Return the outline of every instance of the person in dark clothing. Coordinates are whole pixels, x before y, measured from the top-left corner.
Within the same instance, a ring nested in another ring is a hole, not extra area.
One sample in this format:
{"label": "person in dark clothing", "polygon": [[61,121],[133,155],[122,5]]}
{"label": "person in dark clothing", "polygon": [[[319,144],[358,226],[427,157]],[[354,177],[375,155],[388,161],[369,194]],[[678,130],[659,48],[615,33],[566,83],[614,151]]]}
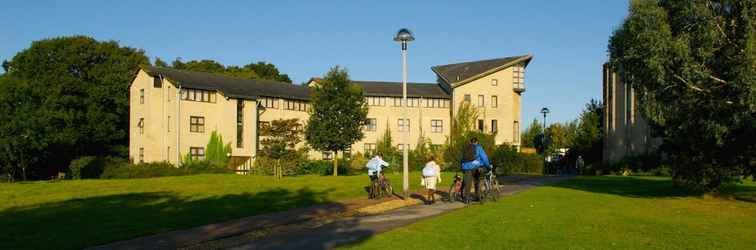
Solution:
{"label": "person in dark clothing", "polygon": [[463,151],[462,164],[462,169],[464,176],[464,190],[463,194],[465,202],[469,204],[472,199],[471,190],[474,182],[476,195],[479,196],[480,190],[480,171],[482,167],[486,167],[490,165],[489,160],[481,145],[478,144],[477,138],[472,138],[470,142]]}

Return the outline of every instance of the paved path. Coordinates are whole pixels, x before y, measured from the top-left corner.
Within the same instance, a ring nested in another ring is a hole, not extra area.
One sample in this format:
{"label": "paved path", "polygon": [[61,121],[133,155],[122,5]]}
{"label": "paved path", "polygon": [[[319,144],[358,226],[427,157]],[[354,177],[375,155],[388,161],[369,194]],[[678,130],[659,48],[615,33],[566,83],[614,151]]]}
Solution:
{"label": "paved path", "polygon": [[[372,215],[347,217],[324,223],[307,223],[294,227],[283,228],[279,230],[275,230],[262,237],[254,237],[254,235],[240,236],[222,240],[213,244],[198,245],[188,249],[223,249],[233,245],[232,249],[330,249],[343,244],[355,242],[365,239],[373,235],[410,224],[421,220],[467,206],[460,202],[438,202],[432,206],[422,205],[417,205],[405,207],[379,214]],[[536,186],[563,180],[570,177],[539,177],[523,178],[506,180],[503,181],[508,184],[503,185],[504,190],[502,195],[511,195],[531,188]]]}

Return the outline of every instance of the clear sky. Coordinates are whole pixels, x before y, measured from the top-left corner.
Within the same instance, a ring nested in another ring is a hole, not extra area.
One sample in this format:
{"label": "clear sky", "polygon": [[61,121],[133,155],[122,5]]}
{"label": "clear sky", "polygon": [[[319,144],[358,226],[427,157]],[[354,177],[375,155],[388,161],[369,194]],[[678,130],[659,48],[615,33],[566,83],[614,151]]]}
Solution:
{"label": "clear sky", "polygon": [[117,40],[121,45],[144,49],[150,58],[159,57],[169,62],[178,57],[184,60],[213,59],[228,65],[241,65],[260,60],[273,63],[298,83],[323,74],[334,65],[346,66],[353,80],[401,81],[400,46],[391,40],[398,28],[407,27],[414,32],[416,39],[409,47],[409,80],[416,82],[435,82],[436,78],[430,67],[436,65],[533,53],[534,57],[526,71],[526,90],[523,94],[522,120],[526,126],[535,118],[540,118],[539,108],[546,106],[553,110],[547,121],[568,121],[576,118],[590,98],[601,99],[601,65],[607,60],[606,45],[613,29],[619,25],[627,13],[627,1],[623,0],[421,1],[95,1],[19,1],[3,2],[0,12],[0,60],[8,60],[19,51],[29,47],[32,41],[51,37],[81,34],[104,40]]}

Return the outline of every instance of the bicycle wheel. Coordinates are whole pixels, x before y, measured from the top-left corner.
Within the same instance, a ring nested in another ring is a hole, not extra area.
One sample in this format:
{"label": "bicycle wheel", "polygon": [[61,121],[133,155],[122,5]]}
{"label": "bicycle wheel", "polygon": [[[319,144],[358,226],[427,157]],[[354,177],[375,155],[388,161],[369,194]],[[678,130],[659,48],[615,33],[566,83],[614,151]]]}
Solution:
{"label": "bicycle wheel", "polygon": [[458,195],[455,189],[456,187],[456,183],[452,183],[449,189],[448,194],[448,198],[449,202],[453,202],[457,200],[458,199],[457,195]]}
{"label": "bicycle wheel", "polygon": [[384,189],[384,195],[393,195],[393,188],[389,182],[387,181],[385,181],[383,189]]}

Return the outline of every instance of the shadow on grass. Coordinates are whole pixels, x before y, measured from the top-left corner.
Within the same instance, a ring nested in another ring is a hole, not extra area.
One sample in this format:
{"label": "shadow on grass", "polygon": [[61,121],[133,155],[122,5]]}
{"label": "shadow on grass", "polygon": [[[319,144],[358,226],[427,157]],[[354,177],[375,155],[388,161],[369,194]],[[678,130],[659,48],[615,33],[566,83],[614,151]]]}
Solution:
{"label": "shadow on grass", "polygon": [[[675,186],[670,178],[658,177],[644,177],[632,176],[628,177],[620,176],[596,176],[594,177],[580,177],[552,184],[550,186],[573,189],[578,190],[597,193],[601,193],[641,198],[685,197],[702,195],[702,192],[694,191],[681,187]],[[751,199],[756,192],[756,185],[746,185],[734,184],[725,188],[724,192],[734,195],[739,198],[738,194],[751,194]],[[741,200],[748,200],[748,195],[740,195],[746,198]]]}
{"label": "shadow on grass", "polygon": [[[306,188],[294,191],[282,189],[276,189],[255,193],[244,193],[202,198],[181,196],[170,192],[136,193],[75,199],[26,207],[17,207],[0,211],[0,226],[4,233],[0,234],[0,249],[76,249],[148,235],[225,221],[250,216],[283,211],[296,208],[321,204],[331,211],[343,211],[347,209],[341,205],[328,200],[327,194],[333,190],[315,191]],[[211,234],[214,228],[209,228],[207,233]]]}

